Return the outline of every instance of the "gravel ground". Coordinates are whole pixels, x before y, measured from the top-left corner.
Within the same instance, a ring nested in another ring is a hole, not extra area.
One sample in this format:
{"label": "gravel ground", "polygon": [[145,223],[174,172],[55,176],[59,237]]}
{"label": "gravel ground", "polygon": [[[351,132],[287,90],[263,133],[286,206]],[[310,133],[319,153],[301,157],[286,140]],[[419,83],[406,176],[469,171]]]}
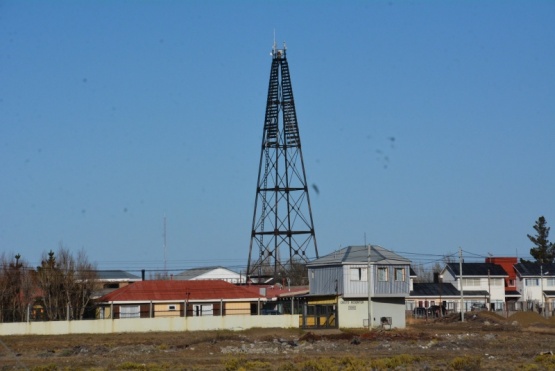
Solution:
{"label": "gravel ground", "polygon": [[366,370],[370,369],[431,370],[510,370],[525,369],[532,370],[555,369],[555,319],[547,320],[534,313],[519,313],[507,318],[488,312],[468,313],[463,324],[455,317],[427,321],[409,319],[407,330],[321,330],[309,331],[285,329],[254,329],[238,332],[222,331],[101,335],[41,336],[5,336],[0,338],[0,370],[227,370]]}

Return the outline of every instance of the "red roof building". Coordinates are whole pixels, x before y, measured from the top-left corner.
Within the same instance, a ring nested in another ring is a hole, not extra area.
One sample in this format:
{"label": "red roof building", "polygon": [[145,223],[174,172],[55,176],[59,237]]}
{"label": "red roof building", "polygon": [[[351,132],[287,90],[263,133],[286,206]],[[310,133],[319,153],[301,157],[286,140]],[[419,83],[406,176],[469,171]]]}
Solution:
{"label": "red roof building", "polygon": [[214,280],[193,280],[187,281],[158,280],[154,281],[139,281],[121,288],[105,295],[96,301],[100,308],[99,318],[146,318],[159,317],[246,314],[256,313],[259,303],[266,300],[265,296],[259,294],[242,286],[237,286],[224,281]]}

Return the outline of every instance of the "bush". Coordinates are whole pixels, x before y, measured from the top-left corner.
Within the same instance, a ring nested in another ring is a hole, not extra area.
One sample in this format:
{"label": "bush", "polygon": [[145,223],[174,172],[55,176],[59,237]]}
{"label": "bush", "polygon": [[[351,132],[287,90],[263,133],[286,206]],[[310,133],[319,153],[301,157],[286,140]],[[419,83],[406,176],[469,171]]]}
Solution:
{"label": "bush", "polygon": [[451,361],[450,366],[455,370],[469,371],[480,370],[481,364],[481,358],[477,357],[463,356],[465,357],[457,357]]}

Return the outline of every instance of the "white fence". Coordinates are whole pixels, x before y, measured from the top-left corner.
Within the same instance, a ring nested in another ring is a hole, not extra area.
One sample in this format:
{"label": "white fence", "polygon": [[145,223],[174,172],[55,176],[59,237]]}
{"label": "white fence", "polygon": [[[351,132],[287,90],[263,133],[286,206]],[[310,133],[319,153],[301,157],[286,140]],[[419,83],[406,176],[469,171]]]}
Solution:
{"label": "white fence", "polygon": [[190,331],[219,330],[242,330],[252,328],[299,328],[299,315],[276,315],[266,316],[235,315],[229,316],[181,317],[157,318],[112,319],[68,321],[23,322],[11,323],[0,323],[0,336],[11,335],[55,335],[78,334],[102,334],[144,332],[167,332]]}

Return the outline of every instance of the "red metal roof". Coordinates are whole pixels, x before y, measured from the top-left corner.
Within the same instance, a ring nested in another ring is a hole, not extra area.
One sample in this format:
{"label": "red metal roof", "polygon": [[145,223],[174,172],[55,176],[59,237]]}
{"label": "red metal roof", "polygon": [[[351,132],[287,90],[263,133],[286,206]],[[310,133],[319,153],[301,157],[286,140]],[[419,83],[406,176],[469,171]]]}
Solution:
{"label": "red metal roof", "polygon": [[256,300],[263,297],[256,293],[241,286],[237,286],[221,280],[192,280],[184,281],[162,280],[157,280],[153,281],[141,281],[133,283],[109,293],[98,299],[99,302],[105,302],[134,301],[132,302],[183,300],[236,300],[240,299],[251,300]]}

